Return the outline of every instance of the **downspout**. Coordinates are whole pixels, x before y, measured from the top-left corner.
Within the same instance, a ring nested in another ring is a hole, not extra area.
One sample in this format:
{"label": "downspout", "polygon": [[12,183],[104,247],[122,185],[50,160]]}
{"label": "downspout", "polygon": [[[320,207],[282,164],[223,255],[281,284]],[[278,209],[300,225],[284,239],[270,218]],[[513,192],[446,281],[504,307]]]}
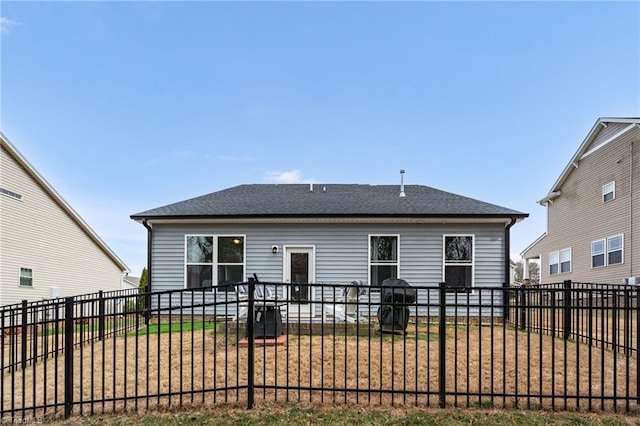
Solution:
{"label": "downspout", "polygon": [[151,315],[151,302],[152,280],[152,240],[153,234],[152,227],[147,223],[147,219],[143,219],[142,222],[143,226],[147,229],[148,233],[147,240],[147,283],[145,299],[145,322],[148,327]]}
{"label": "downspout", "polygon": [[504,240],[505,254],[504,260],[505,262],[503,289],[503,299],[505,308],[503,314],[505,322],[509,320],[509,312],[510,310],[508,305],[509,301],[509,295],[507,290],[510,285],[511,268],[510,249],[510,230],[515,224],[517,220],[515,217],[512,217],[510,222],[505,228]]}
{"label": "downspout", "polygon": [[510,256],[510,230],[515,224],[517,220],[514,216],[510,222],[505,228],[505,233],[504,237],[505,241],[505,266],[504,287],[508,287],[510,284],[511,269],[510,262],[511,261]]}

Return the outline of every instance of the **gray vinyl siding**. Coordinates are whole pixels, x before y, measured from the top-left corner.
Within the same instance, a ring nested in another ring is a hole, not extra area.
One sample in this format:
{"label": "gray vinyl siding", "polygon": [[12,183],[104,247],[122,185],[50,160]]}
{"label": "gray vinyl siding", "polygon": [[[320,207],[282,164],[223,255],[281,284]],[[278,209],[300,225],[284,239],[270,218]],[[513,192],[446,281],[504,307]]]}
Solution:
{"label": "gray vinyl siding", "polygon": [[[640,129],[636,128],[614,141],[594,152],[578,162],[578,167],[573,169],[560,189],[562,194],[548,205],[548,227],[547,236],[526,252],[526,258],[540,256],[541,264],[541,280],[545,283],[567,280],[619,284],[625,277],[640,275],[638,261],[640,253],[638,243],[640,236],[640,213],[636,213],[632,224],[632,202],[635,212],[640,211],[640,146],[637,142],[640,138]],[[595,268],[591,268],[591,242],[620,234],[624,234],[624,259],[622,264]],[[549,253],[567,248],[572,248],[572,272],[550,275],[549,270]],[[600,132],[589,148],[594,147],[628,125],[612,123]],[[602,203],[602,186],[615,180],[615,199],[606,203]],[[634,143],[633,198],[631,194],[631,143]]]}
{"label": "gray vinyl siding", "polygon": [[[153,228],[153,242],[152,281],[153,291],[185,289],[185,270],[184,257],[185,235],[245,235],[246,256],[245,280],[255,272],[261,281],[278,283],[283,281],[283,246],[314,246],[316,259],[316,283],[335,284],[347,284],[354,280],[368,281],[368,235],[387,234],[399,236],[399,277],[416,286],[437,286],[443,278],[443,234],[475,234],[475,287],[502,287],[504,279],[504,225],[498,224],[470,225],[422,225],[416,224],[398,225],[330,224],[290,224],[176,225],[156,224]],[[272,245],[276,245],[281,249],[276,255],[271,252]],[[379,293],[372,293],[371,302],[377,302]],[[316,301],[320,298],[321,287],[316,287]],[[478,303],[477,296],[472,295],[470,301],[474,304]],[[320,315],[320,304],[315,304],[316,314]],[[491,300],[482,300],[487,306]],[[206,296],[212,299],[213,293]],[[432,295],[434,302],[438,298]]]}
{"label": "gray vinyl siding", "polygon": [[[22,300],[38,300],[51,298],[51,287],[59,287],[59,297],[89,293],[101,290],[121,290],[123,270],[99,247],[77,223],[3,147],[0,151],[0,187],[18,193],[23,197],[19,200],[0,193],[0,305],[16,303]],[[19,286],[20,267],[33,269],[33,287]]]}

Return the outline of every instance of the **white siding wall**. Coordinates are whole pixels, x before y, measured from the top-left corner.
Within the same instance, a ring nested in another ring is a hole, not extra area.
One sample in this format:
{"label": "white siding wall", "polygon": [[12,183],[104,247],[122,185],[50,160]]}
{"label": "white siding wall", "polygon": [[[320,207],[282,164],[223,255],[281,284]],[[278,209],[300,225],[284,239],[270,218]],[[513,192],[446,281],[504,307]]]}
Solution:
{"label": "white siding wall", "polygon": [[[19,200],[0,194],[0,305],[15,303],[24,299],[37,300],[50,297],[52,287],[58,287],[60,297],[94,292],[100,290],[120,290],[123,271],[78,225],[20,165],[3,148],[0,152],[0,187],[22,195],[23,199]],[[33,269],[33,287],[19,286],[19,273],[21,267]]]}

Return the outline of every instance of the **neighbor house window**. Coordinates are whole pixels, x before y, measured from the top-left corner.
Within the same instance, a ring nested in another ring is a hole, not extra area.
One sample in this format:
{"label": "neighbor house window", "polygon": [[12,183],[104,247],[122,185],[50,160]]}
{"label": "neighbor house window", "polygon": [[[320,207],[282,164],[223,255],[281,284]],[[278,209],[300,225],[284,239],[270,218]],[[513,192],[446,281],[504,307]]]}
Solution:
{"label": "neighbor house window", "polygon": [[555,252],[551,252],[549,255],[549,271],[550,275],[558,274],[559,272],[559,253],[560,252],[556,251]]}
{"label": "neighbor house window", "polygon": [[603,203],[605,203],[614,199],[615,199],[615,181],[608,183],[602,187],[602,191]]}
{"label": "neighbor house window", "polygon": [[33,286],[33,273],[32,269],[28,268],[20,268],[20,285],[23,286]]}
{"label": "neighbor house window", "polygon": [[622,264],[623,262],[623,236],[621,235],[611,237],[607,238],[607,265]]}
{"label": "neighbor house window", "polygon": [[566,273],[571,272],[571,248],[566,249],[562,250],[559,253],[560,269],[560,273]]}
{"label": "neighbor house window", "polygon": [[605,266],[605,246],[606,244],[604,239],[592,242],[591,247],[592,267],[598,267]]}
{"label": "neighbor house window", "polygon": [[[244,258],[244,236],[214,236],[188,235],[185,242],[186,272],[186,288],[210,288],[221,285],[243,282],[245,269]],[[225,287],[225,289],[233,290]]]}
{"label": "neighbor house window", "polygon": [[559,251],[551,252],[549,255],[549,271],[550,275],[562,273],[566,273],[571,272],[571,248],[567,248]]}
{"label": "neighbor house window", "polygon": [[453,291],[464,292],[469,292],[473,286],[474,244],[474,236],[470,235],[445,235],[443,238],[444,269],[443,274],[443,279],[447,284],[447,288]]}
{"label": "neighbor house window", "polygon": [[387,235],[372,235],[369,239],[369,257],[370,285],[379,286],[385,279],[398,277],[398,243],[399,237],[396,235],[391,236]]}
{"label": "neighbor house window", "polygon": [[623,235],[621,234],[592,242],[592,267],[600,267],[610,265],[623,264]]}

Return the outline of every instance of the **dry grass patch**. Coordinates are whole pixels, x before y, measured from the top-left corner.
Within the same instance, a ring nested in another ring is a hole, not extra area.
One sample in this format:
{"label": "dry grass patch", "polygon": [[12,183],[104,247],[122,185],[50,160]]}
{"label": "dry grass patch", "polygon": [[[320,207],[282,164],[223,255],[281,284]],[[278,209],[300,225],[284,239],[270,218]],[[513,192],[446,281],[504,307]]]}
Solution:
{"label": "dry grass patch", "polygon": [[[591,393],[593,406],[597,409],[626,408],[623,399],[637,394],[636,379],[637,358],[545,336],[522,333],[507,327],[448,327],[446,339],[446,405],[522,407],[586,408],[590,400],[583,398],[577,407],[575,396]],[[266,388],[256,390],[256,401],[290,401],[311,406],[357,405],[365,403],[370,406],[412,405],[437,407],[439,384],[439,343],[437,328],[423,325],[406,337],[373,334],[369,337],[321,335],[290,335],[286,346],[256,347],[253,366],[255,385]],[[75,350],[74,359],[74,412],[93,413],[135,410],[141,412],[174,406],[211,407],[221,403],[246,404],[246,389],[237,389],[248,386],[248,350],[237,346],[234,337],[205,330],[192,333],[170,333],[139,336],[121,336]],[[59,357],[15,373],[2,375],[2,409],[48,405],[63,402],[64,357]],[[34,410],[34,416],[59,415],[59,409]]]}

